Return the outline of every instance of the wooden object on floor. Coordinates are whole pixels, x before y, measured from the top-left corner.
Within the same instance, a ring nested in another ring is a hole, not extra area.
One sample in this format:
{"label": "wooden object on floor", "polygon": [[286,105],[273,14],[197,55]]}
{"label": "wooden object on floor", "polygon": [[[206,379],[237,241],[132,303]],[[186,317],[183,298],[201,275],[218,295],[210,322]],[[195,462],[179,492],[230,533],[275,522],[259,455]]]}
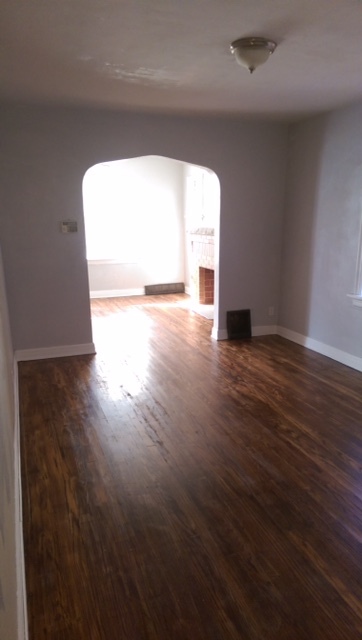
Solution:
{"label": "wooden object on floor", "polygon": [[362,374],[276,336],[219,342],[210,339],[211,322],[189,311],[183,295],[92,301],[97,355],[19,363],[24,527],[30,640],[356,640],[362,638]]}

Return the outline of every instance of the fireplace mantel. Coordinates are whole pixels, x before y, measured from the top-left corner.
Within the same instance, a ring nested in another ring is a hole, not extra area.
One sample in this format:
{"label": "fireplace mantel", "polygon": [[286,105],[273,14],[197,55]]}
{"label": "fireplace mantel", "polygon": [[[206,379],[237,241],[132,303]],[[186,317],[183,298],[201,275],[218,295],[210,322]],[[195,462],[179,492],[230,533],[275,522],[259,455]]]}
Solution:
{"label": "fireplace mantel", "polygon": [[194,268],[199,267],[203,267],[209,269],[214,269],[214,229],[210,228],[202,228],[204,227],[195,229],[190,232],[192,253],[192,259]]}

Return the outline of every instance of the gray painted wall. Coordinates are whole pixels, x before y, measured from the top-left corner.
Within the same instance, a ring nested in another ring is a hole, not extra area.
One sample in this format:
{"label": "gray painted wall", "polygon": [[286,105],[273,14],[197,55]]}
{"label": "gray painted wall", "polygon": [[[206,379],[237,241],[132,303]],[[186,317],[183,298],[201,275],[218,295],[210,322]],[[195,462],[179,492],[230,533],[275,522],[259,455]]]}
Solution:
{"label": "gray painted wall", "polygon": [[14,447],[15,429],[12,362],[13,358],[9,326],[1,257],[0,252],[0,635],[1,639],[15,640],[17,636],[17,608],[16,555],[15,542],[16,538],[15,489]]}
{"label": "gray painted wall", "polygon": [[[220,229],[216,229],[216,241],[220,238],[220,253],[215,270],[220,282],[219,311],[214,323],[221,329],[226,329],[226,310],[251,307],[253,325],[275,324],[275,318],[268,317],[268,306],[277,306],[279,296],[282,216],[283,207],[287,128],[281,124],[248,122],[230,119],[186,118],[75,109],[2,106],[1,114],[2,166],[1,183],[4,212],[0,219],[0,237],[3,241],[5,273],[8,286],[8,301],[15,349],[25,349],[91,343],[91,332],[81,186],[83,177],[88,168],[99,162],[149,155],[160,155],[211,168],[219,176],[221,192]],[[78,219],[79,234],[59,234],[59,221],[66,218]]]}
{"label": "gray painted wall", "polygon": [[298,333],[356,356],[362,357],[362,335],[361,331],[362,309],[355,307],[346,295],[354,290],[362,207],[362,104],[303,122],[290,128],[286,202],[283,247],[280,325]]}

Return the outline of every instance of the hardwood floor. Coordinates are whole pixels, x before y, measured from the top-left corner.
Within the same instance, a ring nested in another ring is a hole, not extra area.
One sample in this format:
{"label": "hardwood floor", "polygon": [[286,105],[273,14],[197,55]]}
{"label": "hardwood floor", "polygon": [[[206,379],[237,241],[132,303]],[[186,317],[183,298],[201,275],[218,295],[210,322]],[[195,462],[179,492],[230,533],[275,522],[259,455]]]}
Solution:
{"label": "hardwood floor", "polygon": [[210,337],[211,322],[189,311],[183,295],[92,301],[97,355],[19,363],[24,528],[30,640],[355,640],[362,639],[362,374],[273,335],[245,341],[214,342]]}

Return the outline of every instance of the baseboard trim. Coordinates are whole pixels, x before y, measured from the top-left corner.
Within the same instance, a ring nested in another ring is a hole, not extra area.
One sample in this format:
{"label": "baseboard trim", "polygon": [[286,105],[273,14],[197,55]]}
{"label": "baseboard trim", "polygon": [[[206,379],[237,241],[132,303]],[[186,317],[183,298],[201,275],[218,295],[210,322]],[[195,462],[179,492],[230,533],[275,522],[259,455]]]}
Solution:
{"label": "baseboard trim", "polygon": [[227,340],[228,338],[228,333],[226,329],[224,329],[218,330],[214,325],[212,329],[211,336],[212,338],[218,341],[223,340]]}
{"label": "baseboard trim", "polygon": [[353,355],[326,344],[280,326],[276,328],[278,335],[323,355],[352,368],[362,372],[362,358]]}
{"label": "baseboard trim", "polygon": [[24,544],[23,533],[22,500],[21,465],[20,454],[20,420],[19,397],[18,374],[17,364],[14,357],[13,374],[14,400],[14,415],[15,419],[14,438],[14,471],[15,493],[15,535],[16,557],[17,604],[17,640],[28,640],[28,627],[27,606],[26,589],[25,566]]}
{"label": "baseboard trim", "polygon": [[136,296],[141,295],[145,295],[145,288],[136,288],[134,289],[122,289],[102,290],[98,290],[90,291],[90,298],[92,299],[120,297]]}
{"label": "baseboard trim", "polygon": [[277,334],[277,326],[275,325],[266,325],[264,326],[252,326],[252,336],[255,337],[267,335],[273,335]]}
{"label": "baseboard trim", "polygon": [[83,355],[95,354],[96,350],[93,342],[91,343],[82,344],[48,347],[31,349],[19,350],[15,351],[15,362],[34,360]]}
{"label": "baseboard trim", "polygon": [[[268,325],[264,326],[252,326],[252,336],[254,337],[266,335],[275,335],[277,332],[277,325]],[[226,329],[222,329],[220,330],[213,327],[211,336],[216,340],[228,340],[228,333]]]}

